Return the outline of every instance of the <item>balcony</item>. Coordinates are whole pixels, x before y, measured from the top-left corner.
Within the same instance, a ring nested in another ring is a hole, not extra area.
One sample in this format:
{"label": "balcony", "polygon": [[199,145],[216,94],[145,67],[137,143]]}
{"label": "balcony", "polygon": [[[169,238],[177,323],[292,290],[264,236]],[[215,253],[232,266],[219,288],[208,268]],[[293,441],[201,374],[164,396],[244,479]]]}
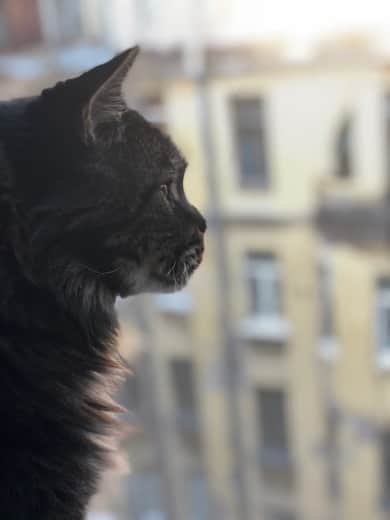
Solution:
{"label": "balcony", "polygon": [[315,222],[318,229],[325,238],[332,241],[353,243],[358,244],[371,244],[388,242],[390,239],[390,204],[385,200],[357,201],[350,198],[331,198],[321,201],[319,208],[315,216]]}

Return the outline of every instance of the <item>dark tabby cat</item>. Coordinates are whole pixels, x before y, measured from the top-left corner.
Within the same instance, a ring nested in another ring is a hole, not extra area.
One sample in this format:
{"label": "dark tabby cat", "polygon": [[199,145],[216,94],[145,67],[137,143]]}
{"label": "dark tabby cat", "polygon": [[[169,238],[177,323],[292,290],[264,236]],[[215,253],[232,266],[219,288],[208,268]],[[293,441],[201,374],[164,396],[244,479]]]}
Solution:
{"label": "dark tabby cat", "polygon": [[96,490],[101,470],[107,465],[111,449],[109,436],[116,425],[117,409],[110,396],[123,370],[116,348],[117,321],[114,309],[115,298],[147,291],[172,291],[183,286],[202,258],[205,221],[195,208],[187,202],[183,189],[183,179],[186,163],[170,140],[126,105],[121,94],[123,82],[137,54],[136,47],[81,76],[44,91],[37,97],[0,104],[0,406],[2,419],[0,433],[0,520],[79,520],[85,518],[88,501]]}

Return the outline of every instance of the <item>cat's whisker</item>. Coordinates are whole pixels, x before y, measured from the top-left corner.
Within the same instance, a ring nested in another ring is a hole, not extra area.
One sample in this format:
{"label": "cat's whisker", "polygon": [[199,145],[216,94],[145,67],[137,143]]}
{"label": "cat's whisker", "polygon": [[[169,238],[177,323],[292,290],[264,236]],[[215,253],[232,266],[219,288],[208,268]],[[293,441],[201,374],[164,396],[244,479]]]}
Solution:
{"label": "cat's whisker", "polygon": [[174,290],[176,291],[178,287],[178,284],[177,280],[176,275],[173,276],[174,286]]}
{"label": "cat's whisker", "polygon": [[177,262],[175,261],[167,273],[167,276],[169,276],[173,273],[175,268],[176,268]]}
{"label": "cat's whisker", "polygon": [[115,273],[119,271],[120,269],[120,267],[107,271],[102,271],[96,270],[85,264],[83,264],[79,263],[78,265],[93,273],[98,275],[103,276]]}

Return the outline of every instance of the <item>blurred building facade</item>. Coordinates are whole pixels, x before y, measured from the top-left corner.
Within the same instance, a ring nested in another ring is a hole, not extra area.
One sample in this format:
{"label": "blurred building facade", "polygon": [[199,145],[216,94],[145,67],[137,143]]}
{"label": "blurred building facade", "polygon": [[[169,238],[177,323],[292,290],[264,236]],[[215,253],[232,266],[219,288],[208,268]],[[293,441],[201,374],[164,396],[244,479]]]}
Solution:
{"label": "blurred building facade", "polygon": [[[125,89],[130,102],[177,141],[189,163],[185,186],[190,198],[207,215],[214,215],[208,175],[215,178],[219,194],[218,217],[223,228],[229,282],[225,302],[221,296],[217,244],[211,221],[205,261],[186,290],[171,296],[148,297],[140,305],[132,301],[119,304],[123,320],[123,349],[136,366],[136,378],[128,382],[123,398],[133,411],[126,420],[143,431],[125,440],[132,475],[123,481],[121,499],[111,502],[119,518],[137,520],[385,520],[390,514],[390,279],[389,211],[390,76],[387,66],[357,40],[324,47],[313,62],[299,65],[286,61],[276,45],[251,46],[228,38],[224,46],[214,45],[221,24],[218,0],[208,3],[204,58],[205,74],[201,83],[189,73],[200,22],[189,2],[171,2],[178,16],[172,17],[159,1],[91,0],[7,0],[0,3],[0,94],[2,98],[27,94],[106,59],[115,49],[138,42],[147,47]],[[233,368],[239,375],[236,422],[232,421],[225,343],[233,340],[240,357]],[[239,472],[231,432],[240,418],[236,436],[241,446]],[[226,24],[234,16],[236,1],[223,3]],[[231,321],[227,335],[219,319],[227,305]],[[202,134],[205,123],[210,129],[211,140],[206,147]],[[200,103],[201,94],[207,94],[209,111],[205,114]]]}
{"label": "blurred building facade", "polygon": [[[205,163],[209,160],[218,184],[228,260],[234,341],[242,359],[235,369],[242,371],[240,392],[241,440],[243,447],[248,519],[383,519],[388,517],[389,462],[388,299],[390,266],[388,236],[388,74],[386,66],[369,55],[348,46],[341,52],[324,53],[309,65],[294,67],[260,48],[207,52],[209,110],[208,119],[213,134],[213,155],[206,154],[202,143],[198,85],[189,77],[171,74],[159,93],[165,127],[189,159],[187,190],[206,214],[210,209]],[[154,343],[164,405],[171,420],[170,435],[185,439],[172,446],[172,471],[179,511],[191,501],[181,489],[191,471],[202,479],[210,513],[195,518],[244,518],[237,501],[237,478],[229,432],[231,426],[224,361],[223,334],[218,325],[218,274],[213,239],[210,235],[206,260],[187,290],[177,295],[156,297],[153,315]],[[191,418],[185,429],[176,416]],[[195,444],[189,443],[187,437],[197,436]]]}

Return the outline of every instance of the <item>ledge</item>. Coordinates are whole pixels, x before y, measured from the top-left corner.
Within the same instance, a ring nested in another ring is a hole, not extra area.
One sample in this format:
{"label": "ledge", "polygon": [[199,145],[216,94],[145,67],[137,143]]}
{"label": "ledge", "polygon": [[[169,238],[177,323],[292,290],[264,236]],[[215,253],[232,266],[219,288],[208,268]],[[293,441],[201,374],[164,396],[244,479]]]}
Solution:
{"label": "ledge", "polygon": [[291,329],[289,322],[284,318],[280,316],[267,317],[257,316],[250,316],[241,320],[239,328],[240,337],[245,340],[251,340],[268,341],[278,343],[283,343],[290,337]]}

